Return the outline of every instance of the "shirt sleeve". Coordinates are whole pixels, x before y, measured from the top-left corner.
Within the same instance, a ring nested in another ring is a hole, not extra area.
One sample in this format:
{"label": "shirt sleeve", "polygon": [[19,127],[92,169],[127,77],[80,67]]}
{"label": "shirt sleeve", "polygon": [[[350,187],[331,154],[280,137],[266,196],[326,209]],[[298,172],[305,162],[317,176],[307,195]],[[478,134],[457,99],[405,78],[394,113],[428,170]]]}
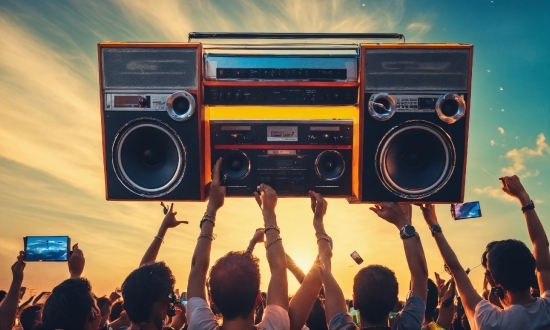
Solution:
{"label": "shirt sleeve", "polygon": [[474,317],[474,327],[479,330],[483,325],[483,329],[501,329],[499,318],[499,309],[488,301],[486,300],[482,300],[475,306]]}
{"label": "shirt sleeve", "polygon": [[406,302],[404,309],[400,312],[396,318],[394,325],[394,329],[398,330],[421,329],[423,323],[425,311],[425,301],[420,298],[420,297],[412,295]]}
{"label": "shirt sleeve", "polygon": [[289,316],[287,311],[281,307],[276,305],[269,305],[265,308],[262,320],[258,325],[261,328],[268,330],[290,330],[290,325]]}
{"label": "shirt sleeve", "polygon": [[348,313],[344,312],[340,312],[333,316],[334,317],[330,320],[328,329],[331,330],[356,330],[357,328],[356,324],[354,323],[352,318]]}
{"label": "shirt sleeve", "polygon": [[189,299],[186,305],[187,319],[189,323],[188,330],[212,330],[218,326],[215,316],[211,310],[207,302],[203,299],[199,297],[194,297]]}

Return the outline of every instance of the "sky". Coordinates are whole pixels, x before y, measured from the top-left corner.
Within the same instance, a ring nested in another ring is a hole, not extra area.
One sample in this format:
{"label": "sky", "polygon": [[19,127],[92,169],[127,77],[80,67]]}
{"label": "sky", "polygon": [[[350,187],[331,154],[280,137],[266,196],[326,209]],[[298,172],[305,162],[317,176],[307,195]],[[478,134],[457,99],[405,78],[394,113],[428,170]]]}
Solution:
{"label": "sky", "polygon": [[[131,1],[1,0],[0,5],[0,197],[0,289],[8,289],[11,278],[10,266],[23,246],[23,235],[68,235],[84,252],[87,261],[84,275],[91,280],[94,291],[98,296],[110,294],[139,263],[163,218],[162,209],[156,202],[114,202],[105,200],[97,59],[97,42],[105,41],[186,42],[188,32],[392,32],[405,34],[407,43],[465,43],[474,45],[470,126],[465,201],[480,200],[483,217],[464,221],[452,221],[447,204],[436,207],[445,234],[465,268],[477,266],[487,243],[493,240],[514,238],[530,242],[518,203],[501,191],[498,176],[518,174],[531,196],[545,228],[550,231],[550,104],[550,2],[543,0],[528,1],[496,0],[429,1],[425,0],[310,0],[304,1],[204,0],[200,1],[154,0]],[[368,264],[381,264],[395,270],[400,285],[400,299],[406,296],[410,276],[397,229],[374,215],[366,204],[350,205],[343,199],[330,199],[325,221],[327,231],[334,241],[333,271],[346,296],[351,297],[353,275],[360,269],[348,255],[356,250]],[[211,261],[215,260],[230,250],[245,249],[255,229],[262,226],[261,214],[253,198],[228,198],[218,215]],[[168,232],[159,255],[173,270],[180,291],[185,291],[194,246],[199,232],[198,223],[206,207],[203,202],[180,202],[175,204],[178,219],[191,221]],[[307,268],[315,257],[317,248],[312,226],[312,217],[307,198],[279,199],[277,214],[285,249],[302,267]],[[37,291],[48,291],[69,276],[66,263],[42,263],[27,263],[24,285]],[[419,211],[415,208],[412,219],[422,239],[430,273],[443,271],[443,262]],[[257,247],[262,273],[262,288],[267,289],[269,269],[262,247]],[[482,289],[482,270],[479,266],[470,275],[477,289]],[[294,292],[298,286],[289,273],[290,292]]]}

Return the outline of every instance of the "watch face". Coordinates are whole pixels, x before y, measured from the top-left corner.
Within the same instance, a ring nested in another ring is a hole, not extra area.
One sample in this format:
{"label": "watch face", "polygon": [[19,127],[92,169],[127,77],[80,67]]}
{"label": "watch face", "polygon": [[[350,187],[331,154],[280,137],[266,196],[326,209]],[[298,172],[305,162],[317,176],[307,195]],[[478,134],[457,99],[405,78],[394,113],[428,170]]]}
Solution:
{"label": "watch face", "polygon": [[404,227],[404,235],[407,236],[412,236],[414,235],[416,231],[414,227],[410,225],[408,225]]}

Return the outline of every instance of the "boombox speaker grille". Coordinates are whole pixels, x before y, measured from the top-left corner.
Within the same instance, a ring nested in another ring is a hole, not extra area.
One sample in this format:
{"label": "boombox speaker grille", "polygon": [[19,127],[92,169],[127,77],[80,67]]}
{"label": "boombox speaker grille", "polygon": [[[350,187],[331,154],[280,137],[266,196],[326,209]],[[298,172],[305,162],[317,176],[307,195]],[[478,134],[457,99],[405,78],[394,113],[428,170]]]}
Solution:
{"label": "boombox speaker grille", "polygon": [[102,67],[103,87],[106,89],[166,89],[171,90],[175,89],[194,90],[198,90],[197,49],[193,48],[102,48]]}
{"label": "boombox speaker grille", "polygon": [[444,91],[467,92],[468,86],[470,51],[466,49],[408,49],[399,48],[395,49],[367,49],[365,53],[365,90],[370,91],[420,91],[424,90],[435,91]]}
{"label": "boombox speaker grille", "polygon": [[376,168],[379,177],[386,187],[398,196],[409,199],[424,198],[436,192],[447,183],[454,169],[456,155],[452,142],[447,134],[437,126],[427,122],[417,120],[408,122],[395,127],[386,134],[380,143],[376,156]]}

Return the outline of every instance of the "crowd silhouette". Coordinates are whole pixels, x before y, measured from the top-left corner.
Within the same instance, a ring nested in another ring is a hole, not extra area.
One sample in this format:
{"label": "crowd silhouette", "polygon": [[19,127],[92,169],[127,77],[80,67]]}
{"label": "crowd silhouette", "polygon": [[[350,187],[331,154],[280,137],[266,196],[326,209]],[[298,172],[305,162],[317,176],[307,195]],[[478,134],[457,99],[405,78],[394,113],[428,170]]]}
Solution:
{"label": "crowd silhouette", "polygon": [[[239,330],[262,329],[266,330],[305,329],[315,330],[390,329],[402,330],[469,329],[541,330],[550,328],[550,254],[547,236],[530,197],[517,176],[500,177],[503,191],[519,201],[534,252],[521,241],[510,239],[489,242],[481,258],[485,273],[484,292],[478,293],[449,243],[432,204],[418,204],[425,222],[435,241],[451,278],[444,282],[436,272],[434,280],[430,279],[421,239],[411,223],[412,205],[386,202],[377,204],[370,208],[378,217],[395,226],[395,240],[402,243],[410,275],[410,283],[398,283],[394,271],[382,265],[371,264],[359,270],[353,279],[353,300],[347,301],[332,272],[331,262],[333,242],[323,223],[328,204],[321,194],[309,191],[313,216],[311,240],[317,241],[318,254],[306,274],[285,252],[282,235],[276,218],[277,192],[268,185],[261,184],[254,196],[263,218],[263,227],[256,229],[246,249],[228,252],[214,263],[209,262],[218,210],[224,205],[225,188],[220,182],[221,160],[215,163],[206,211],[200,222],[200,229],[192,258],[186,295],[174,291],[176,280],[167,264],[156,260],[167,230],[187,222],[177,220],[173,205],[165,206],[165,216],[138,267],[127,276],[120,289],[104,297],[94,296],[90,282],[81,276],[85,265],[84,253],[76,243],[68,261],[69,277],[45,296],[21,303],[25,263],[25,252],[20,252],[11,268],[13,279],[8,291],[0,291],[0,330],[20,329],[111,330],[124,329],[139,330],[162,329],[215,330]],[[257,243],[264,243],[270,274],[260,274],[259,261],[254,253]],[[301,285],[289,298],[287,269]],[[410,287],[406,301],[398,301],[399,285]],[[269,277],[267,292],[260,291],[260,276]]]}

